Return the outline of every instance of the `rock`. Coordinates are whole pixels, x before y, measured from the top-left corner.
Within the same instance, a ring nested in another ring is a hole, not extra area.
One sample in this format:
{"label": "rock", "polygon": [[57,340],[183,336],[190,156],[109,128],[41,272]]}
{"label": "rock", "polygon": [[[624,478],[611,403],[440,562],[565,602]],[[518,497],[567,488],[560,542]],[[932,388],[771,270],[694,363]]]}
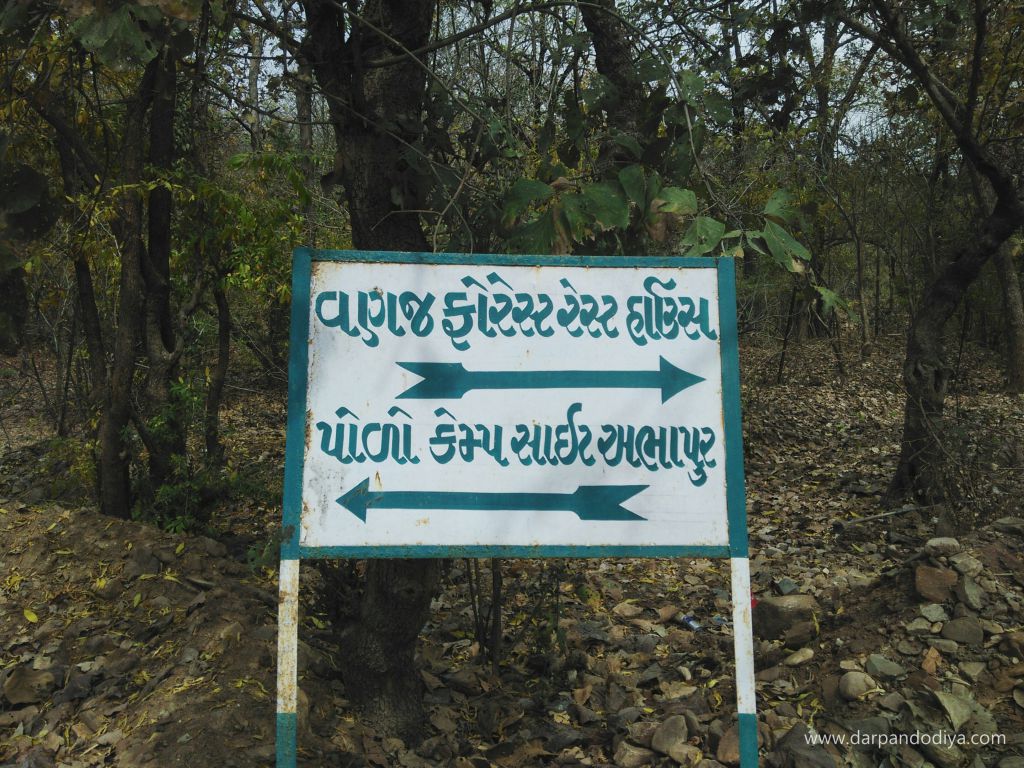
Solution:
{"label": "rock", "polygon": [[[634,743],[650,749],[654,733],[659,728],[660,724],[655,722],[645,721],[630,724],[627,729],[627,736]],[[595,716],[595,720],[600,719]]]}
{"label": "rock", "polygon": [[772,640],[783,637],[789,629],[800,622],[813,621],[814,614],[820,614],[822,608],[813,596],[801,594],[792,594],[778,597],[771,596],[760,599],[753,612],[754,631],[760,638]]}
{"label": "rock", "polygon": [[849,701],[857,700],[867,693],[878,688],[876,681],[868,674],[864,672],[854,671],[850,671],[843,675],[839,683],[839,692],[842,697]]}
{"label": "rock", "polygon": [[892,712],[899,712],[906,700],[900,693],[893,691],[882,697],[878,702],[881,707]]}
{"label": "rock", "polygon": [[1024,768],[1024,757],[1006,757],[999,762],[997,768]]}
{"label": "rock", "polygon": [[949,616],[942,605],[935,603],[932,603],[921,606],[919,610],[921,615],[931,623],[949,621]]}
{"label": "rock", "polygon": [[687,765],[683,757],[693,763],[698,762],[703,756],[698,749],[697,761],[692,761],[692,754],[688,755],[681,748],[688,745],[689,731],[685,716],[680,715],[672,715],[658,725],[651,738],[650,746],[659,753],[668,755],[681,764]]}
{"label": "rock", "polygon": [[775,753],[779,760],[777,764],[792,768],[835,768],[835,762],[823,746],[809,743],[810,731],[803,722],[797,722],[779,742],[776,746]]}
{"label": "rock", "polygon": [[43,701],[56,686],[56,680],[53,672],[46,670],[34,670],[25,665],[17,667],[9,673],[3,685],[3,693],[8,702],[13,705],[37,703]]}
{"label": "rock", "polygon": [[792,648],[799,648],[814,639],[818,633],[817,627],[813,621],[802,621],[795,624],[786,631],[783,639],[786,646]]}
{"label": "rock", "polygon": [[959,644],[954,640],[939,638],[931,638],[927,641],[931,647],[946,655],[956,655],[959,651]]}
{"label": "rock", "polygon": [[915,572],[915,590],[924,598],[934,603],[943,603],[950,598],[951,591],[958,579],[957,573],[947,568],[936,567],[925,565],[919,565]]}
{"label": "rock", "polygon": [[966,607],[975,612],[980,612],[984,608],[988,601],[988,597],[986,593],[974,580],[971,576],[966,576],[955,588],[956,596]]}
{"label": "rock", "polygon": [[922,752],[937,768],[959,768],[965,761],[965,757],[962,751],[957,747],[953,745],[948,746],[944,744],[939,740],[934,740],[932,743],[919,745]]}
{"label": "rock", "polygon": [[957,539],[949,537],[939,537],[928,540],[924,546],[925,553],[933,557],[946,556],[955,555],[961,551],[961,546]]}
{"label": "rock", "polygon": [[983,564],[977,559],[968,553],[964,552],[950,558],[950,562],[958,572],[967,576],[976,577],[983,571]]}
{"label": "rock", "polygon": [[875,677],[884,678],[895,678],[900,677],[906,674],[905,668],[883,656],[879,654],[871,654],[868,659],[865,665],[865,669],[868,674]]}
{"label": "rock", "polygon": [[980,622],[972,617],[963,617],[945,623],[941,632],[942,638],[973,646],[980,646],[984,640],[984,633]]}
{"label": "rock", "polygon": [[726,768],[716,760],[707,759],[703,759],[700,763],[697,764],[696,768]]}
{"label": "rock", "polygon": [[622,740],[615,752],[613,757],[615,764],[621,768],[641,768],[652,764],[657,757],[656,753],[651,750],[641,747],[635,745],[626,740]]}
{"label": "rock", "polygon": [[977,680],[986,669],[986,664],[983,662],[976,661],[972,662],[960,662],[959,667],[960,669],[967,678],[973,682]]}
{"label": "rock", "polygon": [[783,662],[784,665],[792,667],[799,666],[811,660],[815,654],[812,648],[805,647],[788,656]]}
{"label": "rock", "polygon": [[799,586],[795,581],[788,577],[784,577],[777,579],[774,583],[776,588],[780,594],[784,596],[791,594],[797,590]]}
{"label": "rock", "polygon": [[931,630],[932,622],[925,618],[919,617],[910,622],[906,626],[906,631],[912,635],[922,635],[929,634]]}
{"label": "rock", "polygon": [[728,765],[739,765],[740,761],[740,750],[738,725],[733,725],[727,730],[723,734],[718,744],[716,752],[716,757],[719,762]]}
{"label": "rock", "polygon": [[992,523],[992,528],[1001,533],[1005,533],[1024,537],[1024,518],[1010,516],[1012,517],[1004,517],[997,520]]}

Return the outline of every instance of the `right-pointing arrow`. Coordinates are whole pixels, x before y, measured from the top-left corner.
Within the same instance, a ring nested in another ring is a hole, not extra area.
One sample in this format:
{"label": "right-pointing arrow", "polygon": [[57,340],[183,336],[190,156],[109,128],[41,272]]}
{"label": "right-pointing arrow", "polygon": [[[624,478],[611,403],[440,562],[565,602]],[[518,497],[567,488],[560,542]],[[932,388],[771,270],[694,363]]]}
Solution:
{"label": "right-pointing arrow", "polygon": [[397,362],[399,366],[422,377],[421,381],[398,395],[398,399],[458,399],[471,390],[507,390],[528,389],[653,388],[661,391],[661,401],[665,402],[678,393],[704,380],[701,376],[682,370],[660,356],[658,371],[583,370],[497,371],[469,371],[460,363],[426,362]]}

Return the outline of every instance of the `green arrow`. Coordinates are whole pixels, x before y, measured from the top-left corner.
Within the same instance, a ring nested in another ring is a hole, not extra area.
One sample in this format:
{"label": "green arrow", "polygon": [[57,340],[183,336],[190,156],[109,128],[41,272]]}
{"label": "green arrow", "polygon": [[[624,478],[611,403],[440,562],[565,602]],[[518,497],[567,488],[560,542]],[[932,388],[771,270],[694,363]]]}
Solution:
{"label": "green arrow", "polygon": [[598,486],[579,486],[574,493],[495,493],[473,492],[399,491],[370,491],[368,478],[337,499],[337,503],[365,523],[368,510],[374,508],[421,510],[549,511],[572,511],[582,520],[611,521],[646,520],[624,508],[621,504],[646,489],[646,485]]}
{"label": "green arrow", "polygon": [[681,391],[704,380],[704,378],[678,368],[660,356],[659,369],[655,371],[620,371],[578,370],[546,371],[469,371],[460,363],[422,362],[397,362],[400,366],[424,379],[398,395],[398,399],[459,399],[468,391],[481,390],[616,388],[651,388],[660,390],[663,403]]}

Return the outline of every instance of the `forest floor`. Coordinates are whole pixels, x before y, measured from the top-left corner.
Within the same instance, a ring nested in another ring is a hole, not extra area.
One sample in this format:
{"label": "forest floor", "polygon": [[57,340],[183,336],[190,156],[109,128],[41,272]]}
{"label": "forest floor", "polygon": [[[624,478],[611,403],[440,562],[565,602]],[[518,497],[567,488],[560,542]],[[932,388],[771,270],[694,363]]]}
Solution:
{"label": "forest floor", "polygon": [[[814,342],[790,350],[784,384],[774,384],[778,358],[773,349],[748,343],[743,350],[746,459],[762,763],[780,768],[910,766],[1022,768],[1024,757],[1024,407],[1004,394],[997,360],[989,353],[967,347],[960,360],[960,388],[949,397],[951,476],[968,502],[952,516],[969,523],[956,540],[934,539],[940,510],[904,508],[887,518],[856,522],[885,511],[881,500],[896,457],[902,413],[899,343],[894,337],[865,359],[846,360],[847,376],[840,379],[827,346]],[[285,399],[236,390],[225,420],[237,491],[219,504],[204,535],[163,532],[155,526],[100,517],[74,482],[76,460],[39,437],[47,428],[27,389],[4,406],[0,445],[0,766],[244,767],[273,765],[276,620],[275,538],[284,439]],[[450,562],[418,655],[431,715],[428,738],[417,746],[379,737],[350,712],[334,668],[345,652],[330,629],[339,609],[316,599],[317,583],[349,584],[354,566],[304,565],[300,655],[300,765],[317,766],[702,766],[737,765],[728,564],[711,560],[615,560],[503,561],[503,648],[497,669],[484,659],[488,634],[475,629],[474,606],[485,611],[490,588],[489,562]],[[816,735],[836,738],[829,746],[810,743]]]}

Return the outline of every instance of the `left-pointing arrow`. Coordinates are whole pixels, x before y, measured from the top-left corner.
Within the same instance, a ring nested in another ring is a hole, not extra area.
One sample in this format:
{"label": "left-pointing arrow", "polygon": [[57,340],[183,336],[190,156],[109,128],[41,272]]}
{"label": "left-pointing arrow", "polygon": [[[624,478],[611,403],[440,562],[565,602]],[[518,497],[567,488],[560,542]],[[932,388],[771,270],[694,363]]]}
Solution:
{"label": "left-pointing arrow", "polygon": [[579,486],[574,493],[514,493],[407,491],[371,491],[368,478],[337,499],[337,503],[365,523],[369,509],[378,508],[416,510],[540,511],[572,511],[582,520],[609,521],[633,521],[646,519],[620,505],[646,489],[646,485]]}
{"label": "left-pointing arrow", "polygon": [[569,389],[619,388],[636,389],[659,389],[663,403],[685,389],[703,381],[703,377],[681,369],[660,356],[658,370],[627,371],[623,370],[540,370],[476,371],[468,370],[460,363],[426,362],[397,362],[399,366],[417,375],[421,376],[423,380],[399,394],[398,399],[458,399],[468,392],[474,390]]}

